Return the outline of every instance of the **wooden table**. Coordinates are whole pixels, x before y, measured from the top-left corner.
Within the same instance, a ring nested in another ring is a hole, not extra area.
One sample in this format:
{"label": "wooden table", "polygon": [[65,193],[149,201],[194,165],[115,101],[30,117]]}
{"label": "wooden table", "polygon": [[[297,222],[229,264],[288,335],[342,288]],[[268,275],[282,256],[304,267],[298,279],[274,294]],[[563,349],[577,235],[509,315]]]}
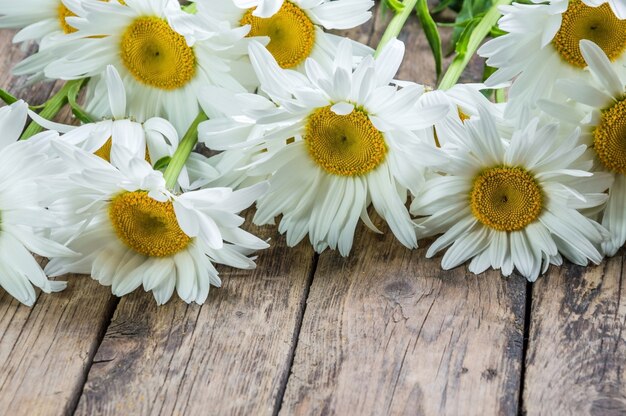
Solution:
{"label": "wooden table", "polygon": [[[220,267],[224,287],[212,290],[205,305],[188,305],[174,297],[167,305],[157,308],[151,294],[139,290],[119,300],[88,276],[71,275],[66,292],[40,296],[33,308],[25,307],[0,290],[0,415],[109,414],[240,414],[244,415],[307,414],[367,415],[372,414],[464,415],[567,414],[617,415],[626,413],[626,306],[623,252],[599,266],[584,268],[567,264],[562,269],[552,268],[533,285],[517,275],[503,279],[497,271],[473,276],[463,266],[451,271],[440,270],[440,258],[425,259],[425,248],[411,251],[397,243],[388,229],[381,237],[359,226],[352,255],[344,260],[335,251],[316,255],[306,243],[290,250],[274,227],[251,228],[272,240],[272,248],[260,254],[257,271],[249,272]],[[36,48],[32,45],[11,45],[12,32],[3,30],[0,34],[0,86],[38,105],[60,86],[58,82],[24,87],[24,79],[9,76],[11,66]],[[434,85],[434,64],[418,22],[411,20],[402,36],[408,52],[398,77]],[[378,11],[372,22],[348,33],[352,38],[375,46],[391,14]],[[465,79],[479,78],[482,64],[476,60]]]}

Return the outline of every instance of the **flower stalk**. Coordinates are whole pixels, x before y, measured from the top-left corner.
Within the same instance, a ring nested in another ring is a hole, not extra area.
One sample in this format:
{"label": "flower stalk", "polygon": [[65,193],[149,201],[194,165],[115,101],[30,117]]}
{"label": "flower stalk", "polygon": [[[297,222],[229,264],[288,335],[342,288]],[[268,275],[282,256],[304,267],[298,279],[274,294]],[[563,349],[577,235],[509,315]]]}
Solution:
{"label": "flower stalk", "polygon": [[385,45],[392,39],[398,36],[407,20],[415,8],[418,0],[405,0],[401,3],[397,3],[393,8],[395,14],[383,34],[375,52],[373,57],[377,57],[381,52]]}
{"label": "flower stalk", "polygon": [[[79,79],[77,80],[72,80],[65,83],[62,88],[45,103],[39,115],[48,120],[52,120],[68,102],[68,96],[71,91],[76,88],[80,89],[85,81],[85,79]],[[19,140],[25,140],[44,130],[40,125],[32,121],[25,130]]]}
{"label": "flower stalk", "polygon": [[201,122],[208,120],[208,118],[202,110],[192,123],[179,144],[170,161],[165,171],[164,176],[167,188],[171,190],[175,188],[180,173],[190,155],[198,141],[198,127]]}
{"label": "flower stalk", "polygon": [[490,32],[502,15],[499,10],[499,6],[511,4],[512,0],[496,0],[492,6],[471,33],[467,44],[467,48],[462,54],[458,54],[448,68],[441,80],[439,85],[439,89],[446,90],[450,88],[456,84],[472,57],[476,52],[485,38]]}

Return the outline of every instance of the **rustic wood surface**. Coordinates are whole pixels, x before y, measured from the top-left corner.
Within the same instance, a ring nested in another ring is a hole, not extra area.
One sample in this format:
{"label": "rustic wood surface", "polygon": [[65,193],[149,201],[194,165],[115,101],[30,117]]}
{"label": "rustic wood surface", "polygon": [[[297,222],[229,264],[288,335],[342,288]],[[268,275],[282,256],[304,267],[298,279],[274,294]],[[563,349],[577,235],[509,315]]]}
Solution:
{"label": "rustic wood surface", "polygon": [[[560,270],[553,268],[533,286],[517,275],[503,280],[496,271],[473,277],[463,266],[446,273],[439,268],[440,257],[425,261],[423,248],[412,251],[403,248],[383,226],[384,236],[359,228],[351,256],[344,260],[335,251],[316,256],[306,244],[289,250],[273,226],[254,230],[272,239],[272,248],[260,254],[258,269],[252,272],[220,268],[223,288],[212,288],[205,306],[189,305],[175,298],[163,307],[156,307],[151,294],[140,290],[120,300],[87,276],[70,276],[67,291],[52,295],[41,294],[33,308],[27,308],[0,291],[0,414],[27,415],[278,414],[461,414],[492,415],[579,414],[614,415],[626,413],[626,301],[622,299],[623,254],[588,269],[567,265]],[[46,84],[25,85],[25,79],[10,77],[10,67],[33,50],[33,45],[12,45],[13,31],[0,31],[0,86],[36,105],[44,101],[60,85]],[[399,77],[434,86],[434,62],[417,20],[410,20],[401,37],[408,49]],[[358,41],[375,45],[391,15],[378,9],[373,20],[357,29],[343,33]],[[467,82],[481,79],[481,59],[474,59],[463,78]],[[66,110],[58,119],[72,121]],[[451,33],[442,29],[445,43]]]}
{"label": "rustic wood surface", "polygon": [[571,265],[560,270],[555,270],[535,283],[532,292],[529,347],[528,351],[524,395],[524,408],[528,414],[585,414],[614,416],[626,414],[626,330],[626,286],[624,256],[620,254],[596,267],[583,267]]}
{"label": "rustic wood surface", "polygon": [[292,369],[281,412],[285,414],[353,414],[414,414],[425,415],[448,414],[516,414],[522,354],[525,298],[525,282],[520,276],[502,280],[496,271],[479,276],[468,275],[464,267],[442,272],[438,259],[424,260],[425,249],[409,250],[400,245],[389,232],[380,237],[361,229],[354,250],[356,255],[343,259],[333,253],[321,253],[310,291]]}

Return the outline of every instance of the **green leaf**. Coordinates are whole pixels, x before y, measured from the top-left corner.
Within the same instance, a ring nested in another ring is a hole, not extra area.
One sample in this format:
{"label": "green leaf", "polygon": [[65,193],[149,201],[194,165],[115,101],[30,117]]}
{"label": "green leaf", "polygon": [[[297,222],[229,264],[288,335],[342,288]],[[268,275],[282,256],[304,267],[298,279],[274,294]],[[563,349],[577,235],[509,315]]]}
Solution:
{"label": "green leaf", "polygon": [[184,12],[191,14],[196,14],[197,12],[197,7],[196,3],[191,3],[187,5],[181,7]]}
{"label": "green leaf", "polygon": [[449,89],[457,82],[473,55],[478,49],[482,42],[502,15],[498,9],[500,6],[510,4],[513,0],[495,0],[493,5],[483,17],[475,20],[475,22],[470,22],[463,31],[455,47],[457,54],[439,83],[439,88],[443,90]]}
{"label": "green leaf", "polygon": [[154,164],[154,169],[157,170],[161,170],[167,168],[171,160],[171,157],[169,156],[165,156],[160,159]]}
{"label": "green leaf", "polygon": [[67,98],[73,114],[78,119],[83,123],[90,123],[94,122],[93,118],[77,103],[77,97],[82,87],[88,79],[82,80],[82,82],[74,84],[69,88]]}
{"label": "green leaf", "polygon": [[[475,19],[476,18],[483,15],[489,10],[492,5],[492,0],[465,0],[462,5],[461,9],[455,20],[455,23],[460,23]],[[455,45],[459,40],[463,30],[464,29],[458,28],[453,31],[452,44]]]}
{"label": "green leaf", "polygon": [[460,57],[460,58],[464,58],[468,50],[469,41],[473,32],[475,28],[480,22],[480,18],[476,18],[469,21],[468,23],[462,31],[455,45],[455,52],[458,54],[455,60]]}
{"label": "green leaf", "polygon": [[433,54],[435,61],[437,80],[440,77],[442,69],[442,52],[441,39],[438,31],[437,26],[428,9],[427,0],[418,0],[416,7],[417,14]]}
{"label": "green leaf", "polygon": [[508,32],[502,30],[496,26],[493,26],[491,30],[489,35],[494,38],[497,37],[502,36],[508,33]]}

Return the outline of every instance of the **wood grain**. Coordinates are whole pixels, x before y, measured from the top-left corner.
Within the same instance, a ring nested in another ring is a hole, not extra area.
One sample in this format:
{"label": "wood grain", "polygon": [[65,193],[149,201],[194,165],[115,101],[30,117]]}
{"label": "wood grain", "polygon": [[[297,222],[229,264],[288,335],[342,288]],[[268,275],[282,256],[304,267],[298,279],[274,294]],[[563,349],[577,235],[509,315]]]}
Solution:
{"label": "wood grain", "polygon": [[68,287],[65,291],[51,295],[41,293],[32,309],[22,305],[5,292],[0,292],[0,377],[0,415],[53,415],[71,413],[82,388],[93,357],[116,303],[108,288],[103,287],[87,276],[70,275],[62,278],[68,281]]}
{"label": "wood grain", "polygon": [[518,276],[503,280],[496,271],[477,276],[471,275],[462,267],[448,272],[440,270],[439,259],[424,260],[425,249],[411,251],[402,247],[389,232],[381,237],[361,229],[352,256],[345,260],[330,252],[321,254],[308,299],[293,366],[280,414],[357,414],[361,415],[404,414],[430,415],[435,414],[516,414],[522,350],[525,282]]}
{"label": "wood grain", "polygon": [[[101,286],[87,276],[69,275],[60,278],[69,281],[67,290],[56,294],[40,294],[34,307],[29,308],[16,301],[4,291],[0,291],[0,373],[0,414],[23,415],[53,415],[71,412],[75,406],[93,357],[112,314],[116,301],[110,294],[110,289]],[[25,77],[11,77],[10,70],[13,65],[37,49],[32,43],[14,45],[10,43],[15,31],[1,30],[0,35],[0,72],[3,76],[0,80],[0,87],[32,104],[44,103],[48,96],[60,87],[63,83],[49,83],[27,84]],[[67,111],[59,116],[59,120],[66,122],[72,121]]]}
{"label": "wood grain", "polygon": [[[310,247],[302,245],[289,250],[281,237],[269,250],[260,254],[257,269],[253,272],[220,267],[223,288],[212,288],[205,306],[187,305],[177,299],[157,308],[151,294],[138,291],[122,299],[96,356],[77,410],[77,414],[244,414],[271,415],[283,390],[292,359],[295,340],[312,272],[314,256]],[[275,227],[266,227],[261,234],[266,236],[276,234]]]}
{"label": "wood grain", "polygon": [[600,266],[583,268],[569,264],[562,269],[552,268],[550,274],[538,280],[533,287],[532,314],[524,394],[524,409],[528,415],[583,414],[608,416],[626,414],[626,299],[626,281],[623,277],[626,271],[623,254],[606,260]]}

